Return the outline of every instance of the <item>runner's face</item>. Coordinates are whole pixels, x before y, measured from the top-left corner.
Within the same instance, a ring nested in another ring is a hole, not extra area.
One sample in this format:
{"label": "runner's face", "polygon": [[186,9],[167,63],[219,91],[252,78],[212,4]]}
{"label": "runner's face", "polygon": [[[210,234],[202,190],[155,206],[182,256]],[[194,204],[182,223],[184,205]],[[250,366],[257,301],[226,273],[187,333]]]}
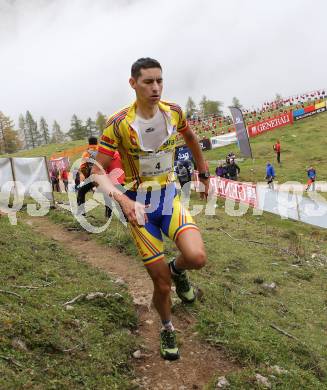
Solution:
{"label": "runner's face", "polygon": [[136,80],[133,78],[130,79],[130,84],[136,93],[137,99],[143,103],[151,105],[156,105],[160,101],[163,85],[162,72],[160,68],[151,68],[147,69],[141,69],[141,74]]}

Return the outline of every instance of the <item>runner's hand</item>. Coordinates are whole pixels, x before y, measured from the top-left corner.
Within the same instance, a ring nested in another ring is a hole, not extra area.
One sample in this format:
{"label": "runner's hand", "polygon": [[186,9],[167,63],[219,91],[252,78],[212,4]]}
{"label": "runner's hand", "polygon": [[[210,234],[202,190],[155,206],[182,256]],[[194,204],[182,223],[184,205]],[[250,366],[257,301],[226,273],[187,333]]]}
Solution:
{"label": "runner's hand", "polygon": [[209,186],[209,182],[210,184],[209,178],[205,179],[203,178],[198,179],[200,180],[200,181],[204,186],[205,191],[203,192],[201,192],[206,199],[208,196]]}
{"label": "runner's hand", "polygon": [[119,203],[125,215],[130,223],[135,226],[136,225],[143,226],[148,222],[148,218],[145,210],[148,206],[143,205],[140,203],[132,200],[127,197],[128,196],[123,195],[119,201]]}

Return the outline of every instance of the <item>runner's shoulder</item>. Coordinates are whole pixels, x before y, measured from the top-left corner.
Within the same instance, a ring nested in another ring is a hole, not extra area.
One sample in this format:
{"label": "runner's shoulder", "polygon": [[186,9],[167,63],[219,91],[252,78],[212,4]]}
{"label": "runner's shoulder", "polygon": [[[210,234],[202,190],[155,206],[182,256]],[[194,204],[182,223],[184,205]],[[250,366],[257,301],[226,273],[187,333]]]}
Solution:
{"label": "runner's shoulder", "polygon": [[107,120],[105,128],[106,127],[108,127],[114,123],[118,125],[126,116],[131,106],[127,106],[117,111],[110,116],[109,117]]}
{"label": "runner's shoulder", "polygon": [[182,115],[182,110],[181,106],[174,102],[163,100],[161,100],[161,103],[164,105],[169,106],[170,110],[177,112],[180,115]]}

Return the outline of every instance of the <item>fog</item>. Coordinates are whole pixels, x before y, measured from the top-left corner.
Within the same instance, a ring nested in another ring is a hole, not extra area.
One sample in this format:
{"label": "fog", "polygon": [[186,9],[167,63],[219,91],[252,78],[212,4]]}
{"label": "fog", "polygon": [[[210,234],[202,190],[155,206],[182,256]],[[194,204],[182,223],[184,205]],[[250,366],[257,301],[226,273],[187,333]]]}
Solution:
{"label": "fog", "polygon": [[323,0],[310,1],[208,0],[129,0],[0,0],[0,110],[17,122],[19,114],[30,110],[36,120],[43,115],[51,126],[55,118],[66,132],[69,128],[70,120],[74,113],[84,120],[89,116],[95,118],[97,110],[109,114],[130,103],[135,98],[128,82],[132,62],[140,57],[149,56],[158,59],[163,67],[164,87],[164,98],[178,102],[183,108],[190,95],[197,104],[204,94],[210,99],[223,101],[225,111],[235,95],[246,108],[255,107],[279,93],[284,97],[326,87],[326,46],[325,17],[327,13],[327,2]]}

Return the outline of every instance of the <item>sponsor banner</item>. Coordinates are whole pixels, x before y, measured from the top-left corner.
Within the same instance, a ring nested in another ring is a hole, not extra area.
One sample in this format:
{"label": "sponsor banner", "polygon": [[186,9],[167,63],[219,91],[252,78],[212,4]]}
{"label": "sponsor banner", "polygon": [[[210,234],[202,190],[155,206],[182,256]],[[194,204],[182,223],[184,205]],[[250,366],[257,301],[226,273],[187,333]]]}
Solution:
{"label": "sponsor banner", "polygon": [[277,117],[251,125],[248,126],[248,133],[250,137],[253,137],[261,134],[267,131],[268,131],[293,123],[293,116],[292,111],[288,112],[288,113],[280,115]]}
{"label": "sponsor banner", "polygon": [[203,140],[199,140],[199,145],[200,143],[201,148],[203,151],[210,150],[211,148],[211,144],[209,139],[201,139]]}
{"label": "sponsor banner", "polygon": [[238,141],[238,145],[242,154],[246,157],[250,157],[253,158],[252,156],[252,152],[246,127],[244,122],[244,118],[243,117],[242,112],[239,108],[235,107],[230,107],[229,106],[235,126],[237,139]]}
{"label": "sponsor banner", "polygon": [[[256,185],[252,183],[247,183],[239,182],[215,176],[211,176],[210,179],[209,189],[209,193],[213,193],[216,195],[224,198],[251,205],[252,207],[256,207],[258,203]],[[198,176],[198,172],[194,171],[195,188],[198,192],[200,182]]]}
{"label": "sponsor banner", "polygon": [[304,112],[305,112],[303,108],[295,110],[293,112],[293,117],[295,118],[297,116],[304,114]]}
{"label": "sponsor banner", "polygon": [[219,147],[223,147],[228,145],[233,144],[237,142],[236,133],[234,132],[232,133],[230,133],[219,136],[212,137],[210,138],[211,148],[214,149]]}
{"label": "sponsor banner", "polygon": [[311,106],[306,106],[304,109],[304,111],[305,113],[314,111],[315,110],[315,106],[313,105],[309,105]]}
{"label": "sponsor banner", "polygon": [[192,160],[192,154],[190,150],[186,145],[184,145],[176,147],[175,152],[175,161],[182,160]]}
{"label": "sponsor banner", "polygon": [[326,107],[326,101],[324,101],[320,103],[315,103],[315,108],[316,110],[320,108]]}
{"label": "sponsor banner", "polygon": [[310,112],[304,112],[303,114],[295,116],[294,119],[295,121],[303,119],[326,111],[326,107],[322,107],[320,108]]}

